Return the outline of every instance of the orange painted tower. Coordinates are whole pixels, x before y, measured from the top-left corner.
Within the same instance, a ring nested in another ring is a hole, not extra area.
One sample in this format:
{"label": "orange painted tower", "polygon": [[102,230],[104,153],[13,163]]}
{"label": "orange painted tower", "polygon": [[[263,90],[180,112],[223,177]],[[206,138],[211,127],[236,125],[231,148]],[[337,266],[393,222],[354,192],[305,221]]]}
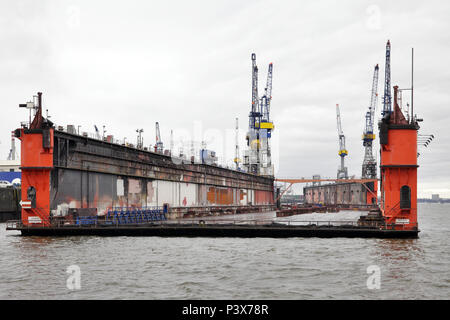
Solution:
{"label": "orange painted tower", "polygon": [[370,182],[365,184],[367,189],[366,202],[367,205],[373,205],[377,203],[377,199],[378,187],[377,181],[373,181],[375,182]]}
{"label": "orange painted tower", "polygon": [[49,222],[50,202],[50,173],[53,166],[53,138],[54,130],[50,121],[42,117],[42,93],[38,92],[36,107],[33,102],[19,106],[37,110],[35,116],[29,127],[25,127],[15,130],[15,135],[21,142],[21,164],[22,178],[21,187],[22,209],[21,216],[23,226],[47,226],[51,223]]}
{"label": "orange painted tower", "polygon": [[380,179],[381,199],[380,208],[388,228],[392,228],[400,230],[417,230],[417,158],[417,136],[419,127],[415,118],[406,119],[397,102],[398,87],[394,85],[393,111],[386,113],[379,124],[380,136],[381,157],[380,170]]}

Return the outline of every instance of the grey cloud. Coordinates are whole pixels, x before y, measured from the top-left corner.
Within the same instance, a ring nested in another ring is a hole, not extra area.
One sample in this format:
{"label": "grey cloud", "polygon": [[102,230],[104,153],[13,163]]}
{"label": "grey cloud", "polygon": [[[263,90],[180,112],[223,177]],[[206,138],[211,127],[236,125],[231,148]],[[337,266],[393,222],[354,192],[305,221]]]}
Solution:
{"label": "grey cloud", "polygon": [[[250,54],[255,51],[260,71],[260,91],[264,85],[268,62],[274,62],[272,116],[275,122],[274,142],[279,152],[279,175],[286,177],[309,176],[316,173],[334,177],[339,161],[335,113],[335,104],[339,102],[349,151],[347,162],[351,174],[360,174],[363,151],[361,139],[366,109],[369,103],[372,71],[375,64],[380,64],[379,95],[383,90],[385,41],[390,38],[392,45],[392,84],[407,88],[410,83],[410,48],[416,48],[415,105],[417,113],[424,118],[422,132],[435,134],[437,138],[420,157],[419,181],[423,195],[430,195],[434,183],[442,196],[450,197],[450,173],[448,169],[450,140],[447,130],[450,74],[449,57],[450,24],[448,18],[450,4],[446,1],[349,1],[344,4],[332,1],[180,1],[162,2],[132,1],[125,3],[106,1],[5,1],[0,3],[0,59],[0,90],[4,115],[1,119],[0,156],[6,158],[9,147],[9,134],[27,115],[16,107],[40,90],[44,92],[44,101],[54,121],[61,124],[81,124],[84,130],[93,131],[93,125],[106,125],[108,133],[134,141],[136,128],[144,128],[144,143],[154,143],[154,122],[159,120],[163,140],[168,146],[170,130],[178,128],[191,129],[195,120],[201,120],[204,128],[233,129],[235,116],[239,116],[242,147],[250,104]],[[379,28],[370,27],[368,9],[371,5],[379,9]]]}

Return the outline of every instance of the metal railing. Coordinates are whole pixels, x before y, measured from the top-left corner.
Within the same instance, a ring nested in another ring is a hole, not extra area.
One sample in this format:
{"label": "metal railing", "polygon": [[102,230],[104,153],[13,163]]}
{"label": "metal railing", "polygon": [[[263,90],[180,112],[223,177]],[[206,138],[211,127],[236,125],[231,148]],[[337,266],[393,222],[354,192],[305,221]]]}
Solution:
{"label": "metal railing", "polygon": [[[205,219],[200,218],[196,219],[183,219],[171,220],[159,223],[163,225],[189,225],[193,226],[204,225],[222,225],[245,226],[289,227],[301,227],[324,228],[331,228],[335,227],[344,228],[379,229],[388,230],[411,230],[411,225],[392,224],[382,223],[375,221],[366,221],[363,223],[357,220],[330,220],[326,221],[314,220],[288,220],[266,219]],[[417,228],[418,224],[417,223],[412,226]]]}
{"label": "metal railing", "polygon": [[[78,131],[78,128],[73,132],[68,131],[66,126],[63,126],[55,124],[54,125],[55,130],[72,134],[78,135],[82,137],[86,137],[97,140],[103,141],[107,141],[107,136],[102,136],[104,135],[99,132],[100,133],[95,133],[84,131]],[[126,142],[126,138],[122,139],[123,140],[112,138],[110,138],[108,142],[116,144],[129,146],[131,147],[135,147],[132,143]]]}
{"label": "metal railing", "polygon": [[[255,227],[285,227],[332,228],[338,227],[341,228],[350,228],[392,230],[411,230],[410,224],[406,229],[406,225],[392,224],[382,224],[374,222],[359,224],[358,221],[306,221],[290,220],[284,221],[251,219],[253,220],[223,219],[208,220],[196,219],[158,220],[140,221],[121,223],[117,220],[100,220],[96,217],[92,217],[91,223],[87,224],[83,223],[76,223],[77,220],[60,220],[52,222],[51,227],[61,228],[68,227],[90,227],[94,228],[101,227],[127,227],[158,226],[162,227],[167,226],[214,226]],[[10,230],[21,228],[26,228],[43,227],[43,225],[23,225],[21,221],[16,220],[6,221],[6,228]],[[418,228],[417,222],[412,228]]]}
{"label": "metal railing", "polygon": [[[375,221],[343,220],[295,220],[283,218],[255,219],[242,219],[238,217],[223,218],[201,217],[195,218],[167,220],[163,207],[155,207],[133,208],[119,207],[117,208],[111,208],[106,216],[90,216],[70,218],[64,217],[54,217],[49,220],[44,220],[52,227],[114,227],[144,226],[148,225],[157,226],[191,226],[220,225],[224,226],[228,225],[250,227],[248,226],[261,227],[299,227],[322,228],[331,228],[335,227],[346,228],[376,229],[391,230],[411,230],[411,227],[418,229],[418,223],[405,225]],[[43,219],[42,223],[23,225],[22,221],[18,220],[11,220],[6,222],[7,229],[42,227],[46,227]],[[119,214],[124,214],[128,216],[119,217]],[[152,218],[151,214],[159,214]]]}
{"label": "metal railing", "polygon": [[96,216],[94,217],[86,217],[78,218],[73,220],[55,221],[52,223],[52,227],[88,227],[111,226],[119,227],[151,225],[166,226],[173,226],[177,225],[181,226],[192,226],[215,225],[252,226],[256,227],[260,226],[297,227],[303,226],[312,227],[354,227],[358,226],[357,221],[293,221],[291,220],[281,221],[266,219],[260,220],[262,219],[216,219],[212,220],[204,219],[187,219],[165,220],[160,219],[143,221],[129,219],[126,223],[117,219],[100,219]]}
{"label": "metal railing", "polygon": [[22,223],[22,221],[18,220],[9,220],[7,221],[6,222],[6,227],[7,231],[9,229],[15,229],[19,228],[23,226]]}
{"label": "metal railing", "polygon": [[352,220],[321,221],[315,220],[288,220],[266,219],[206,219],[198,218],[196,219],[184,219],[170,220],[164,223],[166,224],[191,225],[215,225],[220,224],[227,225],[262,226],[293,226],[291,227],[300,226],[314,226],[318,227],[327,226],[331,227],[336,226],[346,226],[351,227],[358,226],[358,221]]}

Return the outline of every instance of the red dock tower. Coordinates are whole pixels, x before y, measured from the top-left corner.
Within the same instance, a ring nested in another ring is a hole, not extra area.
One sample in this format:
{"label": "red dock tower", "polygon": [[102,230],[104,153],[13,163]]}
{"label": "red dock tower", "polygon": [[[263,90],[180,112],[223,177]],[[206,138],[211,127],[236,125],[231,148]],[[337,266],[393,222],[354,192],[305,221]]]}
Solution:
{"label": "red dock tower", "polygon": [[397,102],[398,87],[394,85],[394,107],[392,112],[385,114],[379,125],[380,133],[381,172],[380,176],[381,194],[381,199],[380,208],[385,220],[386,224],[398,229],[404,229],[413,230],[417,228],[417,135],[419,127],[415,118],[411,114],[411,119],[406,119]]}

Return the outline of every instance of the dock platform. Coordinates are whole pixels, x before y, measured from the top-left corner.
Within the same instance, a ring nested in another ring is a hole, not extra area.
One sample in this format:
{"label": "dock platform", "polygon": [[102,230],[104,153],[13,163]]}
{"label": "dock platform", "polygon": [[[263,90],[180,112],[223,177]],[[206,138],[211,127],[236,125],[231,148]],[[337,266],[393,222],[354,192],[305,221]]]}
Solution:
{"label": "dock platform", "polygon": [[15,230],[20,231],[22,236],[137,236],[182,237],[233,237],[252,238],[256,237],[273,238],[308,237],[331,238],[336,237],[359,238],[417,238],[420,230],[399,230],[353,225],[335,225],[327,223],[318,224],[296,225],[275,222],[260,224],[238,223],[222,223],[200,220],[190,223],[171,223],[167,222],[142,224],[112,225],[89,225],[41,226],[26,227],[20,224],[8,223],[7,230]]}

